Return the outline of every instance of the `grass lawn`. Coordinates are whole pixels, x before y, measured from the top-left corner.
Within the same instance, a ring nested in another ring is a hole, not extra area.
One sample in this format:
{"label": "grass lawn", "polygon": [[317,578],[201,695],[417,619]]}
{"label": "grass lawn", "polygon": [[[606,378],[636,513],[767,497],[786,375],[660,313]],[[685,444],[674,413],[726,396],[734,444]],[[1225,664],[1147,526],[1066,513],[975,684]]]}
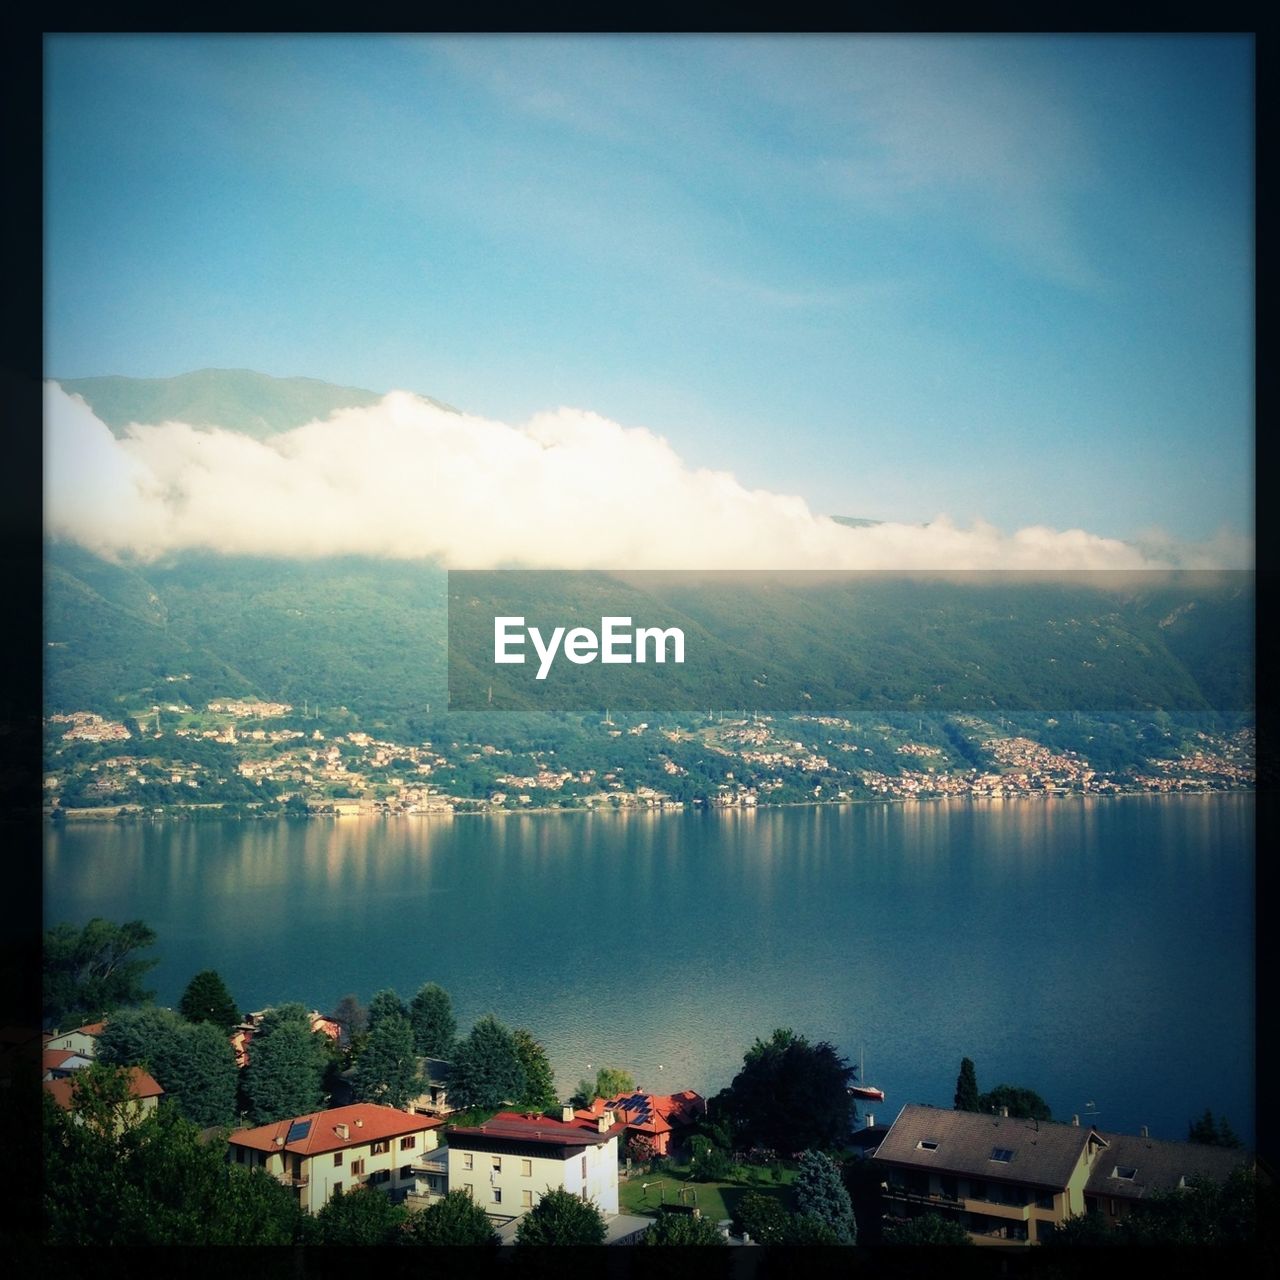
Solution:
{"label": "grass lawn", "polygon": [[688,1181],[688,1165],[668,1165],[659,1172],[647,1174],[636,1172],[628,1179],[619,1181],[619,1208],[624,1213],[656,1215],[660,1203],[695,1203],[703,1216],[717,1222],[730,1217],[741,1197],[752,1191],[776,1197],[789,1212],[795,1208],[792,1186],[796,1175],[795,1169],[784,1168],[782,1184],[775,1182],[767,1172],[758,1184],[746,1179],[708,1182]]}

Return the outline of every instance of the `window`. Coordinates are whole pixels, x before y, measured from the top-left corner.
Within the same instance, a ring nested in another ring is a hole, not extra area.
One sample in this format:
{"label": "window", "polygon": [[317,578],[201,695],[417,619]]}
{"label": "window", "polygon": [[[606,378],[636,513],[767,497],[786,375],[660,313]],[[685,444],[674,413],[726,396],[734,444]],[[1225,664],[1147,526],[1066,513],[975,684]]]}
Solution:
{"label": "window", "polygon": [[469,1152],[465,1152],[463,1155],[463,1168],[470,1171],[473,1167],[473,1154]]}
{"label": "window", "polygon": [[999,1148],[993,1148],[989,1160],[1005,1163],[1011,1162],[1014,1155],[1014,1151],[1009,1149]]}
{"label": "window", "polygon": [[340,1180],[333,1184],[333,1193],[335,1196],[342,1193],[343,1189],[343,1184]]}
{"label": "window", "polygon": [[502,1167],[502,1160],[500,1156],[492,1156],[491,1159],[492,1169],[500,1172]]}
{"label": "window", "polygon": [[334,1152],[333,1163],[333,1167],[342,1167],[344,1163],[344,1154],[342,1151]]}
{"label": "window", "polygon": [[399,1176],[401,1180],[408,1180],[413,1177],[412,1165],[406,1165],[401,1167]]}
{"label": "window", "polygon": [[532,1176],[532,1163],[531,1159],[521,1159],[521,1176],[528,1177]]}
{"label": "window", "polygon": [[236,1152],[236,1163],[243,1164],[245,1160],[245,1153],[243,1148],[237,1147]]}
{"label": "window", "polygon": [[954,1200],[958,1199],[958,1184],[957,1179],[953,1176],[944,1174],[940,1176],[939,1181],[940,1192],[945,1197]]}
{"label": "window", "polygon": [[1124,1180],[1133,1181],[1136,1177],[1137,1170],[1136,1167],[1126,1166],[1116,1166],[1112,1174],[1113,1177]]}
{"label": "window", "polygon": [[502,1199],[502,1192],[500,1187],[493,1187],[491,1190],[492,1203],[501,1203]]}
{"label": "window", "polygon": [[391,1177],[391,1170],[381,1170],[373,1172],[370,1176],[369,1181],[371,1185],[380,1185],[389,1181]]}
{"label": "window", "polygon": [[350,1167],[350,1171],[353,1177],[357,1177],[363,1175],[365,1162],[363,1158],[359,1160],[353,1161]]}
{"label": "window", "polygon": [[1035,1202],[1036,1207],[1045,1210],[1054,1210],[1054,1192],[1043,1190],[1037,1194]]}
{"label": "window", "polygon": [[471,1183],[464,1183],[463,1186],[464,1191],[472,1198],[474,1199],[474,1185]]}
{"label": "window", "polygon": [[937,1151],[939,1144],[936,1140],[923,1139],[918,1142],[917,1149],[928,1151]]}
{"label": "window", "polygon": [[533,1204],[533,1194],[531,1190],[523,1190],[521,1193],[521,1204],[523,1208],[531,1208]]}
{"label": "window", "polygon": [[412,1135],[401,1138],[400,1145],[400,1150],[411,1150],[415,1148],[416,1144],[416,1135]]}
{"label": "window", "polygon": [[390,1148],[390,1140],[380,1140],[371,1144],[371,1155],[379,1155],[388,1152]]}

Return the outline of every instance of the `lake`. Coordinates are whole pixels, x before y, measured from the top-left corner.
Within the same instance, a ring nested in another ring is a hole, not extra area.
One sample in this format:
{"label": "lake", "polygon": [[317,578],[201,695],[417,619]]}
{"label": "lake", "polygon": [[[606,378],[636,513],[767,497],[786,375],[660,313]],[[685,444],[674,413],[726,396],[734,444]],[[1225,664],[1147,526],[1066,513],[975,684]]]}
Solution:
{"label": "lake", "polygon": [[405,999],[429,979],[448,989],[463,1029],[485,1012],[529,1029],[546,1045],[564,1093],[601,1065],[628,1067],[643,1088],[714,1092],[730,1081],[751,1041],[781,1025],[833,1043],[888,1095],[873,1111],[885,1123],[908,1101],[950,1107],[961,1056],[975,1059],[980,1089],[1008,1082],[1040,1091],[1057,1117],[1177,1139],[1207,1105],[1254,1141],[1254,796],[1214,793],[1200,796],[991,800],[674,813],[556,813],[454,818],[72,825],[47,831],[44,860],[45,922],[141,918],[158,931],[161,962],[149,978],[160,1003],[175,1004],[192,973],[215,967],[245,1010],[292,999],[328,1011],[342,995],[395,987]]}

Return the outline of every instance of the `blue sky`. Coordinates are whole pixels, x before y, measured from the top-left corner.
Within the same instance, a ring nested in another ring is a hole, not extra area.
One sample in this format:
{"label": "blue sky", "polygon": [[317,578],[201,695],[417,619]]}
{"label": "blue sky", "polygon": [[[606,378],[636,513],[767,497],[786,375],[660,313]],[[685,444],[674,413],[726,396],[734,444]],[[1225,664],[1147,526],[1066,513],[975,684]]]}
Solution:
{"label": "blue sky", "polygon": [[564,404],[662,434],[689,464],[732,470],[746,485],[802,495],[817,511],[908,521],[985,518],[1007,530],[1038,523],[1126,538],[1157,527],[1186,540],[1253,529],[1253,45],[1247,37],[55,37],[46,44],[46,371],[52,376],[166,376],[202,367],[245,367],[385,390],[407,388],[510,423]]}

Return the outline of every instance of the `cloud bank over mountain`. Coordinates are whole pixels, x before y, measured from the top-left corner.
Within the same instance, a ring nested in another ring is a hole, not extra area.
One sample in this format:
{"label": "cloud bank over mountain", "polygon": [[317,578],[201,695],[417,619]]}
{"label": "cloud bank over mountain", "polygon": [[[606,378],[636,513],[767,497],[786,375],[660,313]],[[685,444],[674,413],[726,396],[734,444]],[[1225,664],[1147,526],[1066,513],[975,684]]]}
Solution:
{"label": "cloud bank over mountain", "polygon": [[537,415],[521,427],[448,411],[409,393],[394,391],[372,406],[352,408],[261,441],[236,432],[182,424],[134,425],[118,440],[82,399],[48,381],[45,391],[45,531],[112,558],[128,555],[148,560],[183,550],[289,557],[360,555],[405,559],[435,557],[451,568],[760,569],[1094,569],[1251,567],[1253,549],[1247,540],[1225,535],[1202,545],[1175,544],[1155,531],[1138,546],[1084,532],[1032,526],[1007,534],[980,520],[964,529],[942,515],[928,525],[882,524],[851,528],[814,513],[802,498],[746,488],[728,472],[689,468],[665,440],[645,429],[629,429],[590,412],[565,408]]}

